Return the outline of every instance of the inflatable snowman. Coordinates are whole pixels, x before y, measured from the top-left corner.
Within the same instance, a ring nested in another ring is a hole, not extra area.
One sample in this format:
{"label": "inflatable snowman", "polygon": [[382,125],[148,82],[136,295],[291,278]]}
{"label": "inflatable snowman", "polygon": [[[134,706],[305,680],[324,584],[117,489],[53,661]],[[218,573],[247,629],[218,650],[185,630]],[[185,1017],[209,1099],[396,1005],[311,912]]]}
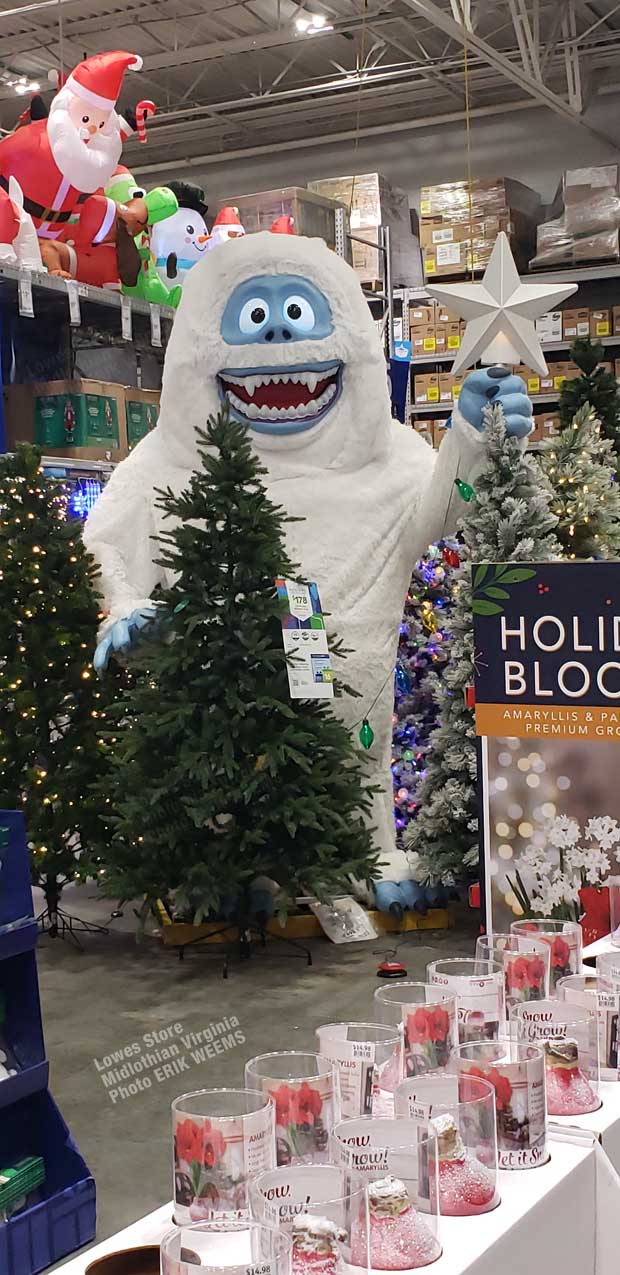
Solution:
{"label": "inflatable snowman", "polygon": [[150,244],[153,263],[161,280],[170,290],[183,285],[188,274],[201,259],[208,247],[209,235],[204,217],[207,210],[201,189],[189,183],[172,181],[167,188],[172,190],[178,201],[179,207],[176,213],[154,226],[151,235]]}
{"label": "inflatable snowman", "polygon": [[521,381],[500,368],[469,376],[438,454],[416,432],[392,420],[384,354],[356,273],[321,241],[266,232],[240,238],[233,251],[212,251],[188,276],[167,351],[158,425],[116,469],[85,524],[84,540],[98,562],[107,613],[95,659],[96,668],[103,669],[112,650],[127,648],[154,614],[150,596],[158,583],[169,583],[154,536],[164,530],[155,490],[168,485],[180,493],[198,464],[195,430],[225,403],[247,427],[263,466],[270,498],[300,520],[287,526],[287,548],[306,578],[316,581],[331,625],[351,652],[343,672],[362,697],[335,699],[333,708],[358,735],[360,720],[368,714],[375,737],[368,754],[380,791],[374,802],[375,839],[389,865],[385,875],[393,883],[408,877],[406,859],[396,862],[391,763],[393,675],[399,626],[412,565],[431,542],[453,528],[462,505],[454,479],[471,480],[484,458],[482,415],[487,402],[507,400],[509,432],[523,437],[531,429],[531,405]]}

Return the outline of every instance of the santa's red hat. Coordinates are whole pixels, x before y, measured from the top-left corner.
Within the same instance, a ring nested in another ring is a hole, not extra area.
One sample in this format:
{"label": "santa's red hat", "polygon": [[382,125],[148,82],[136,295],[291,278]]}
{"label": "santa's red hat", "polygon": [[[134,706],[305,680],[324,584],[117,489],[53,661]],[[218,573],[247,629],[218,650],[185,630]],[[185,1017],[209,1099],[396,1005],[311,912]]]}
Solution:
{"label": "santa's red hat", "polygon": [[270,232],[280,234],[295,235],[294,225],[294,221],[292,217],[288,215],[281,215],[273,222],[270,228]]}
{"label": "santa's red hat", "polygon": [[104,110],[112,110],[120,94],[124,73],[127,69],[138,70],[142,67],[142,60],[138,55],[122,51],[114,51],[92,56],[76,66],[68,78],[65,87],[92,106]]}
{"label": "santa's red hat", "polygon": [[217,214],[213,224],[213,229],[222,226],[241,226],[237,207],[228,206],[221,209]]}

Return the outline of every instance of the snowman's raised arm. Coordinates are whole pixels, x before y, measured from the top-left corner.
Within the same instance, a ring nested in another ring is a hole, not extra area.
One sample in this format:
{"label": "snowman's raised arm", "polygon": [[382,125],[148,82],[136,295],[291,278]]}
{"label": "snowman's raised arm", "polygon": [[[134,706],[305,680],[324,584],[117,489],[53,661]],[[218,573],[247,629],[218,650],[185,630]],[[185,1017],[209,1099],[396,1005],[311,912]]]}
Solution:
{"label": "snowman's raised arm", "polygon": [[502,366],[476,370],[466,377],[438,454],[432,477],[425,493],[420,511],[419,524],[423,531],[425,543],[431,543],[454,532],[463,509],[463,500],[456,485],[456,479],[475,487],[475,478],[484,463],[485,455],[483,414],[486,405],[500,403],[504,411],[508,434],[523,440],[523,447],[533,427],[532,406],[522,379]]}
{"label": "snowman's raised arm", "polygon": [[[97,586],[102,597],[101,605],[105,618],[100,630],[96,664],[99,671],[104,667],[111,652],[128,647],[139,632],[154,616],[151,595],[157,584],[163,581],[163,571],[153,560],[157,555],[154,544],[153,489],[144,470],[132,463],[133,455],[115,470],[109,482],[89,514],[84,527],[83,537],[86,547],[95,559],[98,570]],[[143,455],[153,435],[144,440],[139,450]]]}

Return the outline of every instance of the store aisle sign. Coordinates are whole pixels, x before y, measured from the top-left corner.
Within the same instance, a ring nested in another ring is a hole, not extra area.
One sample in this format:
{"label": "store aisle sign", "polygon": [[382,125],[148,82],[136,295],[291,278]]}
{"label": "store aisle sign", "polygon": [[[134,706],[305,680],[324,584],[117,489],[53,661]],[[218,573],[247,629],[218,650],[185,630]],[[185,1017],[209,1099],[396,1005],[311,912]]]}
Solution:
{"label": "store aisle sign", "polygon": [[[521,911],[522,882],[530,901],[546,873],[539,866],[561,847],[588,853],[597,840],[602,851],[610,850],[610,871],[616,871],[614,829],[620,822],[620,787],[617,783],[620,736],[620,562],[555,562],[542,564],[513,562],[502,564],[480,563],[472,567],[472,606],[474,617],[475,706],[476,734],[480,737],[479,772],[484,851],[487,924],[502,932]],[[612,826],[611,842],[604,831]],[[597,834],[603,826],[603,842]]]}
{"label": "store aisle sign", "polygon": [[275,582],[279,598],[287,608],[281,618],[284,650],[291,658],[288,665],[289,690],[292,699],[313,699],[332,698],[334,694],[333,680],[334,676],[317,584],[313,582],[304,583],[279,577]]}

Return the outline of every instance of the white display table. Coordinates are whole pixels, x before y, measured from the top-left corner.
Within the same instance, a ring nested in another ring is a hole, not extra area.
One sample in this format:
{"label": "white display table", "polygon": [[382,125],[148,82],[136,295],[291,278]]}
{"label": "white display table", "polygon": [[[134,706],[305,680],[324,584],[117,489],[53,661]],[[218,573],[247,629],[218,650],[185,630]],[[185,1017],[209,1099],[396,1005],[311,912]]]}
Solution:
{"label": "white display table", "polygon": [[611,943],[611,935],[608,935],[584,947],[582,954],[583,961],[586,963],[586,972],[590,972],[594,966],[596,956],[609,952],[616,952],[620,955],[620,949]]}
{"label": "white display table", "polygon": [[[581,1142],[551,1141],[551,1159],[545,1166],[523,1171],[499,1173],[499,1184],[503,1202],[497,1210],[479,1217],[442,1220],[443,1255],[431,1268],[438,1275],[523,1275],[524,1269],[539,1275],[553,1266],[565,1275],[618,1275],[617,1219],[620,1211],[620,1181],[615,1181],[613,1172],[604,1170],[605,1208],[597,1207],[598,1163],[606,1160],[591,1137],[583,1134]],[[171,1223],[172,1206],[167,1205],[60,1267],[58,1275],[84,1275],[90,1263],[105,1254],[129,1247],[158,1242]]]}
{"label": "white display table", "polygon": [[562,1117],[550,1117],[550,1127],[559,1126],[565,1129],[575,1128],[590,1131],[600,1142],[616,1171],[620,1174],[620,1082],[602,1082],[600,1088],[603,1105],[598,1111],[587,1115]]}

